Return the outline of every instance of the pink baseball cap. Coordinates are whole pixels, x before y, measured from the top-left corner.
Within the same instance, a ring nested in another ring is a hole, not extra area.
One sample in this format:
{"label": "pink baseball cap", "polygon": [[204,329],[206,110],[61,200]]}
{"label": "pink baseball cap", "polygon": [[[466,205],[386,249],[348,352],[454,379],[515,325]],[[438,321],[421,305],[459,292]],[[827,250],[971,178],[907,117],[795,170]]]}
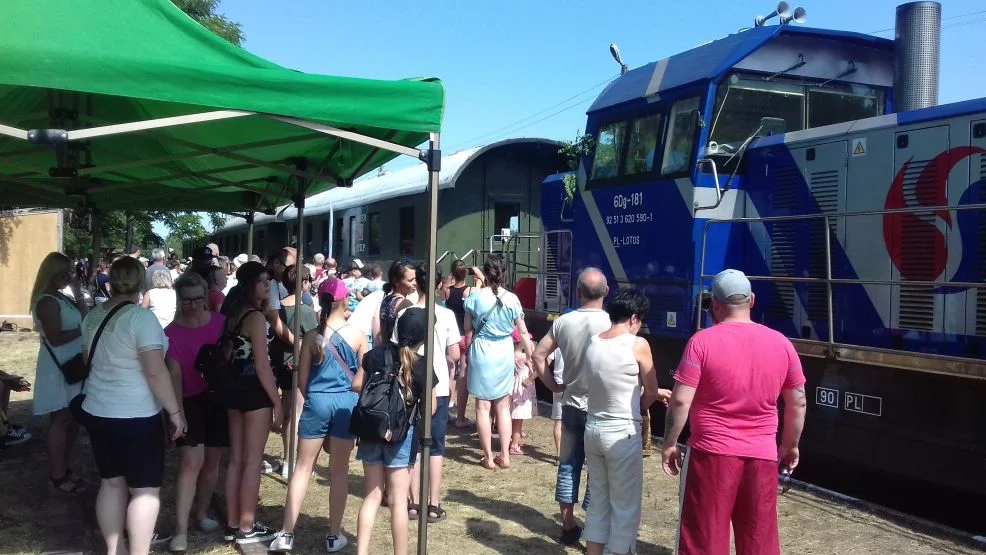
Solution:
{"label": "pink baseball cap", "polygon": [[319,285],[318,290],[319,295],[330,295],[335,302],[341,301],[347,297],[349,293],[346,284],[341,280],[331,276],[327,278]]}

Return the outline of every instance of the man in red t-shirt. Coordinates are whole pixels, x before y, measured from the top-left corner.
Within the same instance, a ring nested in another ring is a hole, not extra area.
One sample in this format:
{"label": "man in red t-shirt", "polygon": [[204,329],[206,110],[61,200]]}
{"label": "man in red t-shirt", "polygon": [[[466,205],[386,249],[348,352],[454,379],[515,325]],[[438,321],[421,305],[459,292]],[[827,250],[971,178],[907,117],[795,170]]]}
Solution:
{"label": "man in red t-shirt", "polygon": [[[749,280],[741,271],[729,269],[716,275],[712,283],[712,314],[716,325],[696,333],[690,340],[674,376],[676,383],[669,405],[662,459],[665,472],[675,477],[681,471],[683,483],[678,546],[678,554],[728,555],[731,523],[734,531],[737,555],[767,555],[780,553],[776,508],[779,465],[790,472],[799,464],[798,446],[804,423],[806,403],[803,369],[792,344],[784,335],[752,321],[749,314],[755,300]],[[677,441],[687,419],[691,419],[691,430],[686,459],[681,461]],[[784,426],[780,449],[775,441],[778,427],[777,400],[784,396]]]}

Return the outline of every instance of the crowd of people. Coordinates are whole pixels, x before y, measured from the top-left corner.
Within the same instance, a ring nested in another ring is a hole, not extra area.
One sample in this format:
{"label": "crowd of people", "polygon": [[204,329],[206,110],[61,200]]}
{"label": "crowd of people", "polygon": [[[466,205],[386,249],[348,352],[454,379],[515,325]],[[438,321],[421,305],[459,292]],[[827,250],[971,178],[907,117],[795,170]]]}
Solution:
{"label": "crowd of people", "polygon": [[[66,256],[51,252],[40,265],[30,302],[41,341],[34,392],[34,414],[50,416],[46,435],[50,487],[68,495],[81,491],[84,483],[71,471],[80,425],[87,430],[101,480],[95,512],[108,552],[147,553],[153,543],[168,543],[171,551],[186,551],[190,525],[238,544],[270,542],[270,551],[291,552],[301,510],[320,451],[329,453],[329,525],[324,544],[333,553],[350,543],[343,530],[352,451],[364,466],[363,497],[356,526],[356,552],[366,555],[379,506],[389,507],[395,555],[407,552],[408,519],[424,514],[430,523],[448,518],[441,501],[446,436],[449,426],[477,432],[483,469],[510,469],[513,457],[526,455],[524,422],[538,415],[535,379],[553,392],[554,439],[558,458],[555,492],[561,515],[560,543],[573,545],[585,539],[588,553],[634,553],[641,515],[647,410],[655,401],[670,406],[662,458],[667,474],[682,474],[680,553],[727,553],[730,525],[735,528],[737,553],[777,553],[776,492],[778,463],[793,471],[804,414],[804,376],[789,341],[749,319],[753,291],[741,272],[727,271],[713,280],[711,315],[718,324],[693,336],[676,373],[674,390],[660,389],[648,342],[639,335],[651,308],[647,296],[628,287],[611,294],[603,272],[589,267],[577,277],[578,307],[556,318],[546,336],[535,345],[518,298],[506,288],[504,259],[494,254],[478,269],[456,260],[447,279],[410,260],[394,260],[387,272],[354,259],[342,274],[335,260],[317,253],[307,265],[287,246],[265,260],[244,254],[228,259],[211,243],[185,263],[157,248],[146,265],[132,255],[97,264],[90,282],[96,304],[90,311],[81,294],[82,282]],[[256,520],[261,476],[265,471],[290,476],[280,529],[267,527]],[[155,532],[169,440],[180,451],[173,533]],[[435,296],[434,367],[425,369],[426,305]],[[269,464],[264,453],[271,432],[283,436],[282,460]],[[774,441],[778,397],[785,397],[784,434],[779,452]],[[575,523],[583,466],[589,472],[584,494],[585,530]],[[429,461],[421,460],[423,419],[431,418]],[[690,416],[691,445],[683,459],[676,442]],[[212,497],[224,474],[225,513],[216,515]],[[291,414],[296,415],[297,457],[288,457]],[[430,488],[422,492],[418,469],[427,464]],[[475,399],[475,422],[465,416],[469,395]],[[426,394],[432,397],[430,416],[421,410]],[[295,361],[294,329],[300,330],[300,350]],[[493,428],[498,431],[498,450],[493,451]],[[434,389],[424,391],[429,371]]]}

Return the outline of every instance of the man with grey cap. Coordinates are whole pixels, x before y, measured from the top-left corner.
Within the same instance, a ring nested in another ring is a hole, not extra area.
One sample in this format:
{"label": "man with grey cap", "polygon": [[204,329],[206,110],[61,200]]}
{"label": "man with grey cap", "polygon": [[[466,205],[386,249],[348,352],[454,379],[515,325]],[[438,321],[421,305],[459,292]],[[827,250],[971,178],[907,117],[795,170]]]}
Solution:
{"label": "man with grey cap", "polygon": [[[749,279],[740,270],[726,269],[715,276],[711,284],[713,325],[696,333],[689,341],[674,377],[676,382],[669,405],[662,455],[664,472],[675,477],[680,472],[683,485],[677,546],[678,554],[729,553],[730,526],[733,530],[737,555],[767,555],[780,553],[776,506],[779,468],[790,473],[799,463],[799,442],[805,419],[805,380],[800,360],[791,342],[780,333],[750,320],[755,299]],[[687,419],[692,423],[686,458],[682,461],[677,442]],[[779,449],[776,440],[778,425],[778,397],[784,398],[783,434]]]}

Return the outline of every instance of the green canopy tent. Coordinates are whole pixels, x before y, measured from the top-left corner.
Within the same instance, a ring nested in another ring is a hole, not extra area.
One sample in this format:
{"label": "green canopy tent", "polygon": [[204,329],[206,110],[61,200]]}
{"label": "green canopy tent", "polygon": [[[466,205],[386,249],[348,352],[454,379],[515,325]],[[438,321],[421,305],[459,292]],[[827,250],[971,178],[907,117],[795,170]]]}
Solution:
{"label": "green canopy tent", "polygon": [[[429,166],[432,196],[429,268],[434,276],[440,128],[444,99],[443,85],[436,79],[385,81],[305,74],[276,65],[229,43],[203,28],[167,0],[6,0],[0,7],[3,26],[0,41],[0,204],[8,206],[144,210],[268,211],[288,201],[296,204],[303,219],[304,197],[334,186],[350,186],[355,178],[399,155],[415,156]],[[430,325],[426,356],[429,366],[434,358]],[[434,323],[433,296],[429,296],[428,319]],[[304,246],[303,226],[299,226],[299,247]],[[296,326],[296,355],[301,345]],[[423,491],[427,491],[427,473],[423,473]]]}

